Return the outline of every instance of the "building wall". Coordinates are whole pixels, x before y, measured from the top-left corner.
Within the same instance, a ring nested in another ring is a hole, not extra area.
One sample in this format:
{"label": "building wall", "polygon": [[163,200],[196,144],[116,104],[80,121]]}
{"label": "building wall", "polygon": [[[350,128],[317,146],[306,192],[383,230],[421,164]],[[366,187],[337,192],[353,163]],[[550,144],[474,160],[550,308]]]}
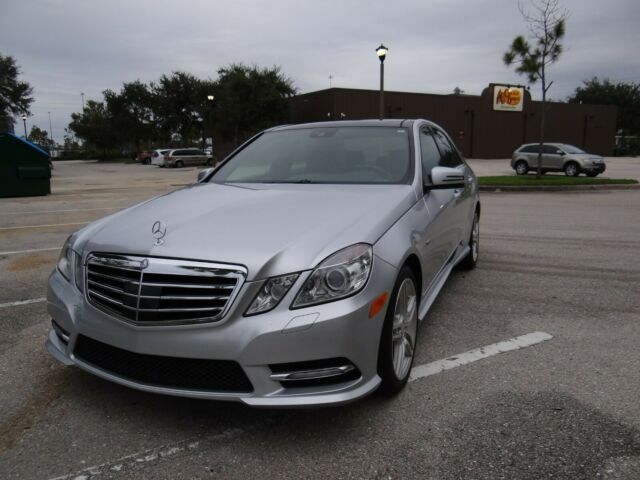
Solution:
{"label": "building wall", "polygon": [[[442,95],[399,92],[385,92],[385,118],[426,118],[440,124],[452,137],[465,156],[473,158],[508,158],[521,143],[538,142],[541,102],[532,101],[529,93],[525,91],[523,112],[510,112],[492,111],[492,91],[488,87],[480,96],[462,95]],[[547,107],[545,141],[571,143],[592,153],[604,155],[613,155],[617,109],[613,106],[572,104],[556,102],[548,102]],[[379,92],[371,90],[333,88],[295,96],[292,102],[292,123],[301,123],[328,120],[378,118]]]}

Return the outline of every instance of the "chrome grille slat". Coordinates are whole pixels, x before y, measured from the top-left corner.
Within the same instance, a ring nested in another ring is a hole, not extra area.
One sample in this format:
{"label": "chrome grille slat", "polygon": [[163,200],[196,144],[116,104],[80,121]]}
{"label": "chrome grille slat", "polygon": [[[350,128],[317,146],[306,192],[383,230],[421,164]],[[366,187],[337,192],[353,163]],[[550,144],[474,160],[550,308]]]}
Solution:
{"label": "chrome grille slat", "polygon": [[[86,261],[87,274],[85,283],[88,302],[95,307],[128,322],[140,325],[170,325],[192,323],[214,322],[222,319],[230,307],[246,276],[246,269],[240,267],[202,262],[122,255],[98,254],[90,254]],[[145,276],[150,277],[147,282]]]}
{"label": "chrome grille slat", "polygon": [[233,286],[225,285],[198,284],[180,284],[168,283],[146,282],[142,281],[143,286],[171,287],[174,288],[191,288],[214,289],[228,289],[233,290],[234,288]]}

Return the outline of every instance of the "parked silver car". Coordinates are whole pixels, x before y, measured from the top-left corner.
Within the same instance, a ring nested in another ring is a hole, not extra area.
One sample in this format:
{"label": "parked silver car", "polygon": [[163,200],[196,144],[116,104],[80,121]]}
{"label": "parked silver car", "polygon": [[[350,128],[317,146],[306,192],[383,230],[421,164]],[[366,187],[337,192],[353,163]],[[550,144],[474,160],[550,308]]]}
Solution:
{"label": "parked silver car", "polygon": [[[590,177],[594,177],[605,171],[606,167],[603,157],[586,153],[582,150],[572,145],[560,143],[543,143],[542,148],[542,173],[557,171],[573,177],[583,173]],[[512,156],[511,165],[518,175],[525,175],[530,171],[536,171],[538,163],[538,154],[540,147],[539,143],[525,144],[516,149]]]}
{"label": "parked silver car", "polygon": [[184,149],[177,149],[171,150],[164,155],[164,165],[168,167],[173,167],[180,168],[185,166],[204,165],[212,165],[212,158],[201,150],[193,148],[188,148]]}
{"label": "parked silver car", "polygon": [[48,283],[47,304],[53,327],[45,346],[62,363],[77,366],[100,377],[144,391],[191,397],[241,401],[254,406],[307,406],[336,404],[355,400],[380,388],[394,394],[407,383],[415,354],[418,328],[455,265],[472,269],[478,260],[480,207],[476,177],[443,129],[423,119],[330,122],[272,128],[254,137],[225,159],[218,168],[201,171],[198,183],[108,216],[87,226],[69,237]]}

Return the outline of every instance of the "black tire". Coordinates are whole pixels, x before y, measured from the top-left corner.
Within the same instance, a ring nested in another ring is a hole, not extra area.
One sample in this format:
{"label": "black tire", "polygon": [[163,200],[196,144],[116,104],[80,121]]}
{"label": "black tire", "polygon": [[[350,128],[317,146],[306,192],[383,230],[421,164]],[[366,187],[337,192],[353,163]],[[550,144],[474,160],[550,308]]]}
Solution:
{"label": "black tire", "polygon": [[586,176],[593,178],[595,177],[600,173],[596,172],[590,172],[585,174],[588,175]]}
{"label": "black tire", "polygon": [[183,161],[179,160],[177,161],[176,161],[174,165],[176,169],[177,168],[181,168],[185,166],[184,165]]}
{"label": "black tire", "polygon": [[213,160],[211,159],[207,159],[207,161],[205,163],[206,166],[211,166],[213,164]]}
{"label": "black tire", "polygon": [[[378,355],[378,373],[382,380],[379,389],[383,394],[392,395],[401,391],[408,381],[415,356],[415,351],[418,329],[418,322],[419,293],[417,289],[417,283],[412,270],[405,265],[400,271],[395,284],[388,304],[382,331]],[[411,350],[411,357],[408,370],[401,378],[398,377],[394,368],[393,357],[393,326],[397,300],[400,289],[405,281],[411,282],[413,286],[415,294],[415,324],[414,343]]]}
{"label": "black tire", "polygon": [[527,162],[523,160],[520,160],[515,163],[514,168],[516,172],[517,175],[524,175],[528,174],[529,168],[529,166]]}
{"label": "black tire", "polygon": [[[469,241],[470,250],[463,260],[459,263],[459,267],[465,270],[471,270],[475,268],[478,260],[479,252],[479,242],[480,238],[479,223],[479,217],[477,209],[474,215]],[[477,234],[474,239],[474,233],[478,233]]]}
{"label": "black tire", "polygon": [[580,168],[578,164],[572,161],[567,163],[564,167],[564,171],[566,176],[571,177],[575,177],[579,176],[580,172]]}
{"label": "black tire", "polygon": [[146,158],[143,160],[143,164],[145,165],[149,165],[151,163],[151,159],[150,158]]}

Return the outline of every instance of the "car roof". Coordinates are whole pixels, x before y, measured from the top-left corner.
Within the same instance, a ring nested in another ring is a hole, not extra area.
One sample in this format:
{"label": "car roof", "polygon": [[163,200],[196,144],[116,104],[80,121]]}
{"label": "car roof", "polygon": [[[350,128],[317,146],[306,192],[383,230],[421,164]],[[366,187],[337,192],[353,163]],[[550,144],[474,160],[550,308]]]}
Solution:
{"label": "car roof", "polygon": [[[564,145],[570,145],[565,143],[551,142],[543,142],[543,145],[559,146]],[[536,142],[532,143],[522,144],[519,148],[525,147],[528,146],[532,146],[539,145],[539,142]]]}
{"label": "car roof", "polygon": [[314,128],[345,127],[396,127],[394,128],[406,127],[410,128],[416,120],[409,119],[386,119],[382,120],[371,119],[367,120],[345,120],[335,121],[317,122],[298,124],[286,125],[274,127],[266,131],[277,131]]}

